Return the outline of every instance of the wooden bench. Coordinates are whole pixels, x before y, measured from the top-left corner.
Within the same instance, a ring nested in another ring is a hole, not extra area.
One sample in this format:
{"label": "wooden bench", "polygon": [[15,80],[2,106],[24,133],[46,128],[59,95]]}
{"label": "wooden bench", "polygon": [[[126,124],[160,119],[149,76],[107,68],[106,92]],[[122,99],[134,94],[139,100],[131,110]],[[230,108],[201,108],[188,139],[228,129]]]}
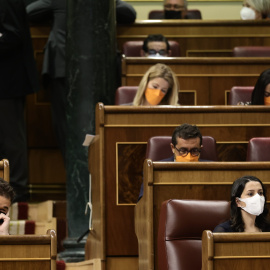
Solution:
{"label": "wooden bench", "polygon": [[142,198],[135,207],[135,227],[139,245],[139,270],[157,269],[157,238],[160,208],[163,201],[170,199],[187,199],[210,200],[220,200],[229,201],[231,188],[233,181],[242,176],[247,175],[253,175],[257,177],[269,188],[270,186],[269,178],[270,168],[270,162],[202,162],[197,163],[153,162],[150,160],[145,160],[144,165],[144,193]]}
{"label": "wooden bench", "polygon": [[270,232],[252,233],[213,233],[210,231],[204,231],[202,239],[202,270],[212,270],[235,269],[236,265],[238,270],[253,269],[268,269],[270,261]]}
{"label": "wooden bench", "polygon": [[171,135],[176,127],[183,123],[197,124],[203,135],[209,135],[216,139],[220,161],[245,161],[247,144],[250,138],[258,136],[268,136],[270,132],[270,121],[269,117],[270,107],[266,106],[201,106],[157,107],[105,106],[100,102],[96,108],[96,135],[94,141],[89,148],[89,170],[91,174],[93,211],[92,222],[93,229],[88,238],[86,255],[88,259],[102,258],[102,260],[129,261],[135,262],[138,255],[138,241],[135,234],[134,217],[134,207],[137,201],[142,180],[142,171],[146,150],[146,145],[149,138],[155,136]]}
{"label": "wooden bench", "polygon": [[180,105],[227,105],[230,91],[233,86],[254,86],[261,72],[269,68],[270,64],[270,58],[260,58],[242,57],[238,58],[226,57],[184,57],[155,59],[138,57],[128,57],[122,59],[122,85],[127,86],[138,86],[143,76],[147,70],[158,62],[170,66],[177,76],[180,85],[179,100]]}
{"label": "wooden bench", "polygon": [[[143,40],[150,33],[163,34],[169,39],[179,41],[181,48],[182,56],[195,57],[208,56],[221,57],[230,56],[234,46],[247,45],[270,45],[270,36],[269,31],[270,21],[264,20],[256,21],[204,20],[196,21],[192,20],[174,21],[137,21],[133,24],[129,25],[117,25],[117,35],[118,49],[122,50],[122,44],[128,40]],[[27,96],[26,111],[28,142],[29,164],[29,183],[31,186],[31,198],[36,201],[53,200],[65,200],[65,187],[66,179],[63,160],[60,152],[57,147],[57,144],[53,130],[51,118],[50,95],[50,89],[41,89],[41,91]],[[217,91],[222,85],[227,92],[235,85],[232,79],[228,80],[224,79],[223,83],[219,83],[218,76],[214,76],[210,79],[201,75],[202,68],[197,73],[185,78],[188,80],[180,80],[180,84],[182,92],[185,98],[181,102],[186,105],[196,104],[193,100],[197,101],[197,105],[225,104],[224,91],[219,98],[215,92],[212,96],[211,103],[207,103],[208,96],[202,94],[202,89],[198,90],[202,95],[195,96],[196,91],[201,87],[208,89],[208,86]],[[51,26],[48,24],[37,24],[31,26],[31,32],[35,57],[40,75],[42,66],[44,53],[44,47],[47,41]],[[244,78],[240,77],[235,79],[238,85],[254,85],[256,78],[260,73],[256,66],[251,63],[250,68],[251,72]],[[140,70],[139,77],[135,78],[138,81],[144,71]],[[198,76],[199,80],[193,81],[194,77]],[[262,65],[259,70],[262,71],[263,67]],[[134,85],[134,81],[128,85]],[[214,100],[218,99],[218,103]]]}
{"label": "wooden bench", "polygon": [[269,32],[270,22],[263,20],[259,21],[227,20],[172,20],[137,20],[134,24],[117,26],[117,37],[118,47],[121,51],[124,43],[124,42],[134,40],[143,40],[150,34],[162,34],[170,40],[175,40],[180,44],[181,56],[196,57],[210,57],[208,56],[215,57],[232,56],[232,51],[235,46],[262,46],[260,45],[269,46],[270,44],[270,36]]}
{"label": "wooden bench", "polygon": [[49,270],[56,270],[56,257],[57,253],[56,240],[56,234],[54,230],[48,230],[46,235],[18,235],[0,236],[0,246],[1,250],[0,259],[0,269],[7,269],[34,270],[38,269]]}

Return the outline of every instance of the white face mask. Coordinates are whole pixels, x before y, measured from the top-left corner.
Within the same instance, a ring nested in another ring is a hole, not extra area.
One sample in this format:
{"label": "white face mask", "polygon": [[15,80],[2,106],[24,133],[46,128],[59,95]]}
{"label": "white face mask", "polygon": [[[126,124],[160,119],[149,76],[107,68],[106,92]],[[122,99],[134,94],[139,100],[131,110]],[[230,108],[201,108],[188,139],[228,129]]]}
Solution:
{"label": "white face mask", "polygon": [[164,55],[161,55],[158,53],[153,55],[149,55],[146,57],[151,58],[164,58],[168,56]]}
{"label": "white face mask", "polygon": [[245,199],[238,198],[240,201],[245,202],[246,206],[245,207],[241,207],[242,209],[251,214],[254,215],[258,216],[263,213],[265,201],[265,197],[264,196],[260,196],[257,192],[257,194],[249,198],[243,198]]}
{"label": "white face mask", "polygon": [[242,7],[241,11],[240,12],[240,16],[242,20],[255,20],[256,16],[255,11],[252,9],[248,7]]}

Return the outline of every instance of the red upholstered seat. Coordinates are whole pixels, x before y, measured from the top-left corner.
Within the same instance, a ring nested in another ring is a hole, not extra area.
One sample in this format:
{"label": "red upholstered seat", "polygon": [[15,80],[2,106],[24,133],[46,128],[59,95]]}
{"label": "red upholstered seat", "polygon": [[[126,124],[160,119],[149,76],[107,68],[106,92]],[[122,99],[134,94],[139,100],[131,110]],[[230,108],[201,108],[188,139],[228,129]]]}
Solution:
{"label": "red upholstered seat", "polygon": [[250,139],[248,144],[247,155],[247,161],[270,161],[270,137],[255,137],[251,139]]}
{"label": "red upholstered seat", "polygon": [[202,16],[200,10],[194,9],[190,10],[187,10],[187,19],[202,19]]}
{"label": "red upholstered seat", "polygon": [[57,260],[56,263],[56,270],[65,270],[66,268],[66,266],[65,261],[61,260]]}
{"label": "red upholstered seat", "polygon": [[151,10],[148,15],[148,19],[164,19],[164,11],[162,10]]}
{"label": "red upholstered seat", "polygon": [[158,246],[158,269],[167,270],[185,270],[189,269],[196,270],[201,270],[202,263],[201,248],[201,237],[204,230],[212,230],[219,224],[229,219],[230,215],[230,203],[226,201],[187,200],[168,200],[162,203],[160,213],[157,244]]}
{"label": "red upholstered seat", "polygon": [[228,105],[236,105],[239,103],[237,102],[242,102],[246,103],[247,102],[251,102],[251,98],[254,87],[255,86],[233,86],[231,90],[229,96]]}
{"label": "red upholstered seat", "polygon": [[[141,55],[141,51],[143,44],[143,40],[138,40],[140,41],[128,41],[123,44],[123,54],[127,57],[140,57]],[[178,57],[181,55],[180,52],[180,47],[178,42],[170,40],[168,41],[170,45],[171,55],[173,57]]]}
{"label": "red upholstered seat", "polygon": [[[146,153],[146,158],[148,159],[152,159],[153,161],[157,161],[168,158],[173,155],[170,145],[171,141],[171,136],[154,136],[156,137],[151,137],[148,141]],[[216,141],[213,137],[207,136],[203,136],[203,146],[202,151],[200,157],[202,159],[213,161],[218,161],[218,158],[216,145]]]}
{"label": "red upholstered seat", "polygon": [[127,57],[140,57],[141,55],[140,53],[143,45],[143,41],[141,40],[137,41],[126,41],[123,45],[123,54]]}
{"label": "red upholstered seat", "polygon": [[138,87],[139,86],[121,86],[123,87],[119,87],[116,91],[115,100],[115,105],[120,105],[132,102],[136,94]]}
{"label": "red upholstered seat", "polygon": [[[162,10],[153,10],[151,11],[150,11],[148,15],[148,19],[164,19],[164,11]],[[187,10],[187,19],[202,19],[202,16],[200,10],[194,9],[190,10]]]}
{"label": "red upholstered seat", "polygon": [[233,56],[238,57],[270,57],[270,46],[237,46],[239,47],[234,47],[233,52]]}

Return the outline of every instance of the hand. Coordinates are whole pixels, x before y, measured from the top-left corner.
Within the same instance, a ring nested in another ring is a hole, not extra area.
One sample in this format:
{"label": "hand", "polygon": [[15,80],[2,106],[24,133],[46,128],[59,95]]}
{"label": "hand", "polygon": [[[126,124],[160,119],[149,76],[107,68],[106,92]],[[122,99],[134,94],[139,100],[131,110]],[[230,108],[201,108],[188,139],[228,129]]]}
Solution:
{"label": "hand", "polygon": [[10,225],[9,211],[6,215],[2,213],[0,213],[0,220],[4,222],[2,223],[0,222],[1,223],[0,228],[0,235],[9,235],[9,223]]}

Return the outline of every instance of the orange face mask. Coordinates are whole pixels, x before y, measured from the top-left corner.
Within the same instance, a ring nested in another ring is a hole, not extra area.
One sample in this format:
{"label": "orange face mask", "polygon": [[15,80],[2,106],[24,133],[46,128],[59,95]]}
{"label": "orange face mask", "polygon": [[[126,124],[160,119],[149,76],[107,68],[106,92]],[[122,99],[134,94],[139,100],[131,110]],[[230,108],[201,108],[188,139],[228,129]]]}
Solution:
{"label": "orange face mask", "polygon": [[191,156],[189,152],[188,155],[184,157],[182,156],[176,156],[175,158],[176,162],[198,162],[199,158],[199,156]]}
{"label": "orange face mask", "polygon": [[270,104],[270,96],[268,97],[264,97],[264,105],[265,105],[269,106]]}
{"label": "orange face mask", "polygon": [[145,96],[147,101],[152,105],[158,105],[164,97],[166,95],[159,89],[155,89],[147,88],[145,92]]}

